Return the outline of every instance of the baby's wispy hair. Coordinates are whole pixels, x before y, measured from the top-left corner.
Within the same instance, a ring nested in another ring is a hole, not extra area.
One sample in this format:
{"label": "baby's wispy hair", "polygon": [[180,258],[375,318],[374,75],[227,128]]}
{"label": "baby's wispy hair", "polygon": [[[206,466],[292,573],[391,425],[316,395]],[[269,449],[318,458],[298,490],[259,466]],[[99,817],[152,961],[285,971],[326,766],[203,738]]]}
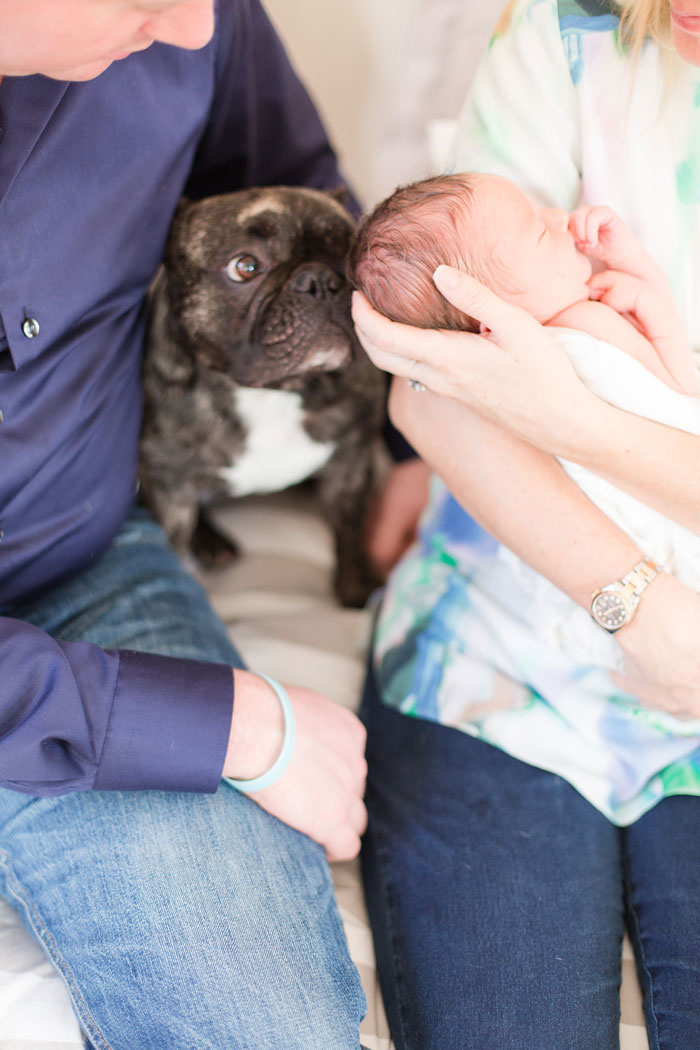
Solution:
{"label": "baby's wispy hair", "polygon": [[479,174],[461,173],[438,176],[400,187],[389,197],[380,203],[360,224],[349,255],[348,274],[351,284],[363,292],[373,307],[390,319],[418,327],[478,331],[478,322],[454,307],[439,293],[431,277],[439,264],[453,265],[483,280],[470,253],[462,250],[462,241],[471,219],[474,188]]}

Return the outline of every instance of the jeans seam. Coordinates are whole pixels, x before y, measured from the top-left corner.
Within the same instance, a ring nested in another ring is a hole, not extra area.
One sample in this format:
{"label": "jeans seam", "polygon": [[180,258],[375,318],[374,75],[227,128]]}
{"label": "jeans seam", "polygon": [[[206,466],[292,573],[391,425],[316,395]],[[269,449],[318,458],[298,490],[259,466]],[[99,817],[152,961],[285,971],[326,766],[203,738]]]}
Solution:
{"label": "jeans seam", "polygon": [[0,850],[0,865],[6,871],[8,895],[13,897],[22,908],[36,937],[45,949],[54,967],[61,977],[68,991],[83,1029],[93,1042],[98,1041],[98,1045],[106,1050],[112,1050],[111,1044],[104,1039],[89,1011],[71,969],[63,958],[50,931],[33,903],[31,896],[20,881],[13,868],[8,854]]}
{"label": "jeans seam", "polygon": [[387,913],[390,929],[390,940],[393,976],[396,990],[396,996],[399,1006],[399,1017],[401,1028],[401,1036],[404,1046],[410,1050],[407,1037],[407,1023],[404,992],[405,982],[401,961],[402,956],[395,932],[396,928],[395,915],[396,910],[393,901],[391,881],[385,873],[388,869],[388,855],[382,845],[377,843],[377,856],[383,892],[386,901]]}
{"label": "jeans seam", "polygon": [[628,927],[633,943],[638,971],[645,999],[645,1012],[647,1032],[649,1038],[652,1043],[651,1050],[660,1050],[659,1027],[654,1005],[653,981],[651,973],[647,964],[643,937],[637,913],[632,900],[633,889],[631,874],[627,858],[626,851],[623,851],[623,866],[626,894]]}

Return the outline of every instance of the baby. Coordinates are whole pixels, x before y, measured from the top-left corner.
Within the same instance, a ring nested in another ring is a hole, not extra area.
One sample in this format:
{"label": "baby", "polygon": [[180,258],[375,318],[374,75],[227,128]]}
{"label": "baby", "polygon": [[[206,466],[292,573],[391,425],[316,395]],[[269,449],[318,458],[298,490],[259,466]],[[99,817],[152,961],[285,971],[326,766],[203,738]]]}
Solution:
{"label": "baby", "polygon": [[[698,394],[697,370],[665,276],[610,207],[582,207],[570,214],[563,210],[536,206],[515,184],[499,176],[474,172],[434,177],[399,189],[366,218],[358,231],[349,260],[350,278],[377,310],[394,320],[420,327],[479,331],[478,323],[457,310],[439,294],[431,278],[436,266],[444,262],[471,274],[502,297],[530,312],[542,324],[582,331],[621,348],[673,389],[692,395]],[[604,264],[604,271],[592,275],[592,258]]]}
{"label": "baby", "polygon": [[[659,772],[698,747],[698,725],[642,709],[630,698],[621,698],[609,672],[622,668],[622,654],[614,636],[597,625],[587,611],[497,541],[479,537],[472,524],[454,512],[443,486],[436,483],[420,540],[388,582],[375,637],[375,660],[383,691],[408,711],[441,710],[441,719],[519,755],[519,742],[536,738],[543,767],[562,773],[615,822],[628,823],[642,812],[647,791],[655,791]],[[396,321],[422,327],[480,330],[479,324],[458,311],[439,295],[431,276],[441,262],[462,269],[549,327],[584,382],[599,396],[624,409],[700,435],[700,405],[696,367],[665,276],[610,207],[582,207],[573,212],[536,206],[509,180],[486,174],[461,174],[430,179],[398,190],[363,222],[350,255],[350,277],[376,309]],[[641,552],[700,591],[700,538],[577,464],[560,461],[563,468],[594,503],[634,539]],[[430,601],[435,604],[413,663],[405,661],[404,634],[423,622]],[[532,513],[522,521],[522,529],[537,529],[543,503],[532,480]],[[502,479],[502,497],[507,505],[509,464],[493,464]],[[489,456],[489,448],[470,448],[471,457]],[[441,683],[422,692],[425,681]]]}

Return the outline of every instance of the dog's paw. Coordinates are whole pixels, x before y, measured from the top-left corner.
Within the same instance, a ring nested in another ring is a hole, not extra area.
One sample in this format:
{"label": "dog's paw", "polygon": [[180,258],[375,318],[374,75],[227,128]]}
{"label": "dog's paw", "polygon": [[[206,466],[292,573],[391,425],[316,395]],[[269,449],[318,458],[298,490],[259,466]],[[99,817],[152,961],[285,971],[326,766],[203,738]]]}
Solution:
{"label": "dog's paw", "polygon": [[360,608],[365,606],[370,596],[383,582],[368,563],[355,561],[353,564],[345,566],[338,565],[334,581],[334,589],[337,600],[343,607]]}
{"label": "dog's paw", "polygon": [[216,529],[207,519],[200,515],[191,543],[191,550],[200,565],[206,569],[222,568],[228,565],[239,556],[239,549],[236,543]]}

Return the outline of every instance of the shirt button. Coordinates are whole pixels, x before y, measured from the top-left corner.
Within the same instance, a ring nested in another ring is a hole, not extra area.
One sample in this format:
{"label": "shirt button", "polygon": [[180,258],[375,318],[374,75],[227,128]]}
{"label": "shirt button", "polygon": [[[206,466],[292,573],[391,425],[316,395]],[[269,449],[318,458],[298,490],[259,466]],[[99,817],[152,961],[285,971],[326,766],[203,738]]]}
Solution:
{"label": "shirt button", "polygon": [[32,339],[38,335],[40,331],[40,326],[37,319],[30,317],[24,320],[22,324],[22,332],[28,339]]}
{"label": "shirt button", "polygon": [[4,532],[1,528],[0,530],[0,543],[1,543],[4,537]]}
{"label": "shirt button", "polygon": [[1,425],[4,421],[4,415],[1,409],[0,410],[0,423]]}

